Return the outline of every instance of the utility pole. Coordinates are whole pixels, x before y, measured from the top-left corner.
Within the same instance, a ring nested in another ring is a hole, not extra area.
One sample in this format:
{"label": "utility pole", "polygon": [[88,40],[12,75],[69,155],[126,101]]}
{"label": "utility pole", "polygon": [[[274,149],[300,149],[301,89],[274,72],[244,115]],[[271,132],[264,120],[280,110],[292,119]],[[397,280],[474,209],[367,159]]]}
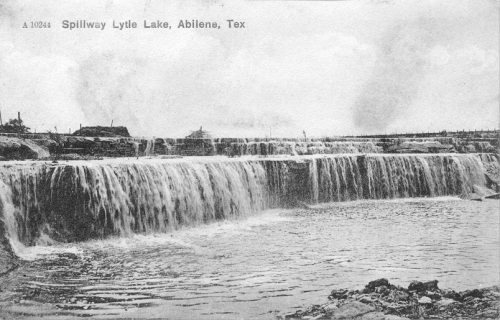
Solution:
{"label": "utility pole", "polygon": [[114,126],[113,125],[113,121],[112,119],[110,127]]}
{"label": "utility pole", "polygon": [[18,123],[19,127],[18,132],[18,136],[19,136],[22,130],[21,123],[21,118],[19,110],[18,112]]}

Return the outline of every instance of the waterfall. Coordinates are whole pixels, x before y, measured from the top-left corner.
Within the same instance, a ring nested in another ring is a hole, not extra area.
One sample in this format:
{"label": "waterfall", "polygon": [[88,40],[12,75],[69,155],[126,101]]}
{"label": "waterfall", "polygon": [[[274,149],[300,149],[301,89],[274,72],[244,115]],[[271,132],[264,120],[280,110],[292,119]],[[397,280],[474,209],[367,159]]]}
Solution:
{"label": "waterfall", "polygon": [[153,154],[154,154],[155,146],[155,138],[153,137],[152,139],[148,139],[146,143],[146,147],[144,153],[145,156],[149,156]]}
{"label": "waterfall", "polygon": [[218,154],[225,154],[224,150],[230,150],[230,155],[301,155],[324,154],[366,153],[378,153],[382,151],[382,147],[377,147],[374,143],[370,142],[336,141],[331,142],[321,141],[311,141],[307,142],[296,140],[273,140],[269,141],[234,141],[230,142],[224,141],[217,141],[214,148]]}
{"label": "waterfall", "polygon": [[473,185],[485,185],[484,169],[480,159],[477,155],[446,156],[436,155],[386,155],[382,156],[351,156],[319,158],[316,173],[318,182],[318,198],[313,200],[321,202],[364,199],[379,199],[427,196],[462,195],[471,193]]}
{"label": "waterfall", "polygon": [[134,141],[132,144],[134,149],[135,155],[137,158],[139,155],[139,142]]}
{"label": "waterfall", "polygon": [[156,143],[156,139],[154,137],[152,138],[132,138],[128,141],[129,145],[133,150],[131,150],[132,155],[125,152],[121,154],[122,156],[128,154],[129,156],[134,155],[135,157],[144,156],[151,156],[155,154]]}
{"label": "waterfall", "polygon": [[34,243],[41,232],[47,233],[58,240],[82,240],[110,235],[126,235],[136,232],[165,232],[183,225],[193,225],[227,217],[247,214],[261,210],[266,207],[265,195],[266,177],[263,167],[255,162],[219,162],[213,161],[201,162],[173,161],[151,161],[120,162],[110,161],[106,163],[92,162],[82,162],[59,165],[10,166],[0,168],[0,179],[10,186],[10,193],[3,192],[3,196],[12,199],[12,203],[16,206],[17,235],[23,243],[29,245]]}
{"label": "waterfall", "polygon": [[226,159],[217,158],[141,159],[67,162],[56,164],[37,162],[8,162],[0,165],[0,199],[2,211],[0,215],[6,226],[8,236],[12,244],[33,245],[43,234],[59,241],[77,241],[114,235],[124,236],[134,233],[167,232],[172,229],[251,214],[268,208],[296,206],[300,202],[310,203],[364,199],[380,199],[431,196],[458,195],[470,193],[474,185],[485,186],[484,168],[479,155],[389,155],[374,154],[370,155],[333,155],[280,158]]}
{"label": "waterfall", "polygon": [[11,247],[16,251],[20,250],[23,246],[19,240],[18,233],[18,224],[16,220],[16,209],[12,202],[12,196],[11,189],[2,181],[0,181],[0,218],[2,218],[4,231],[6,234],[9,241]]}

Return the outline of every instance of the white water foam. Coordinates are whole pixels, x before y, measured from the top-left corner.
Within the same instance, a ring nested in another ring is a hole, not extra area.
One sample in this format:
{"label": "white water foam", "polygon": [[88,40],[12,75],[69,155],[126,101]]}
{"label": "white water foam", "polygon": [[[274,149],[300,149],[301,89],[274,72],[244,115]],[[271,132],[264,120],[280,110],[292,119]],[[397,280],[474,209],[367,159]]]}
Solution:
{"label": "white water foam", "polygon": [[200,157],[177,159],[107,159],[103,161],[78,161],[56,164],[33,162],[9,162],[0,166],[0,195],[4,208],[4,218],[9,238],[15,251],[23,250],[22,244],[51,244],[46,235],[65,242],[110,237],[129,237],[135,234],[170,233],[177,229],[248,216],[273,207],[294,206],[301,202],[311,204],[368,199],[385,199],[430,196],[460,195],[471,191],[473,186],[485,184],[484,169],[478,155],[435,154],[389,155],[372,154],[368,155],[320,155],[301,157],[244,158]]}

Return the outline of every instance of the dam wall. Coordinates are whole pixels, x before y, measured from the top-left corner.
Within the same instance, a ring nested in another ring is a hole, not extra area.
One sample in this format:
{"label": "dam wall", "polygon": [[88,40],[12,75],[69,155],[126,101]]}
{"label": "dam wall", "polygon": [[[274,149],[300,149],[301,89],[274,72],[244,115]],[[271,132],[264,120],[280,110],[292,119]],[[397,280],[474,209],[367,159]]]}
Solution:
{"label": "dam wall", "polygon": [[[463,136],[405,137],[331,137],[302,139],[294,138],[186,138],[181,139],[150,137],[96,137],[55,134],[0,134],[0,159],[33,159],[48,156],[48,152],[54,157],[61,157],[65,159],[81,159],[87,157],[134,157],[156,155],[204,156],[223,155],[232,157],[250,155],[266,156],[281,155],[347,154],[386,153],[498,153],[498,135],[492,132],[486,134],[476,133]],[[44,149],[45,153],[35,149],[38,146]],[[35,147],[28,148],[31,144]]]}
{"label": "dam wall", "polygon": [[62,144],[64,153],[75,153],[115,157],[124,156],[165,155],[200,156],[210,156],[217,155],[234,156],[257,155],[261,156],[284,155],[344,154],[375,153],[487,153],[498,152],[497,140],[480,138],[474,139],[465,139],[441,137],[427,138],[353,138],[349,139],[341,138],[298,139],[290,138],[230,138],[196,139],[146,138],[106,138],[68,137]]}
{"label": "dam wall", "polygon": [[293,207],[324,202],[375,199],[464,195],[471,193],[475,185],[486,186],[485,169],[480,156],[476,154],[416,155],[372,155],[339,155],[274,158],[248,158],[194,157],[179,159],[111,159],[100,161],[73,161],[64,163],[36,162],[5,162],[0,165],[0,217],[5,226],[3,239],[8,238],[12,246],[30,246],[47,237],[59,241],[79,241],[110,236],[125,236],[135,233],[168,232],[178,228],[249,215],[270,208]]}

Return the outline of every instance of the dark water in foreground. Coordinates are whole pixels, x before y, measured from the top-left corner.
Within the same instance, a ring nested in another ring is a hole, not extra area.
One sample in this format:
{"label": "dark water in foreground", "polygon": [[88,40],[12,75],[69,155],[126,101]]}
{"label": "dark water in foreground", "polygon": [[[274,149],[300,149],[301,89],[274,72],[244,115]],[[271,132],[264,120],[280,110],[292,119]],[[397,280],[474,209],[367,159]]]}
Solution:
{"label": "dark water in foreground", "polygon": [[384,277],[396,284],[407,285],[409,281],[437,279],[440,287],[460,290],[499,284],[500,255],[499,250],[499,201],[472,202],[449,198],[382,201],[362,201],[330,204],[309,209],[270,211],[240,220],[227,221],[177,231],[171,234],[150,235],[73,244],[60,244],[26,249],[21,255],[30,261],[3,279],[0,295],[0,318],[40,318],[61,319],[88,316],[105,319],[121,317],[144,318],[199,319],[273,319],[279,313],[290,312],[304,305],[323,302],[332,288],[357,288],[376,278]]}

